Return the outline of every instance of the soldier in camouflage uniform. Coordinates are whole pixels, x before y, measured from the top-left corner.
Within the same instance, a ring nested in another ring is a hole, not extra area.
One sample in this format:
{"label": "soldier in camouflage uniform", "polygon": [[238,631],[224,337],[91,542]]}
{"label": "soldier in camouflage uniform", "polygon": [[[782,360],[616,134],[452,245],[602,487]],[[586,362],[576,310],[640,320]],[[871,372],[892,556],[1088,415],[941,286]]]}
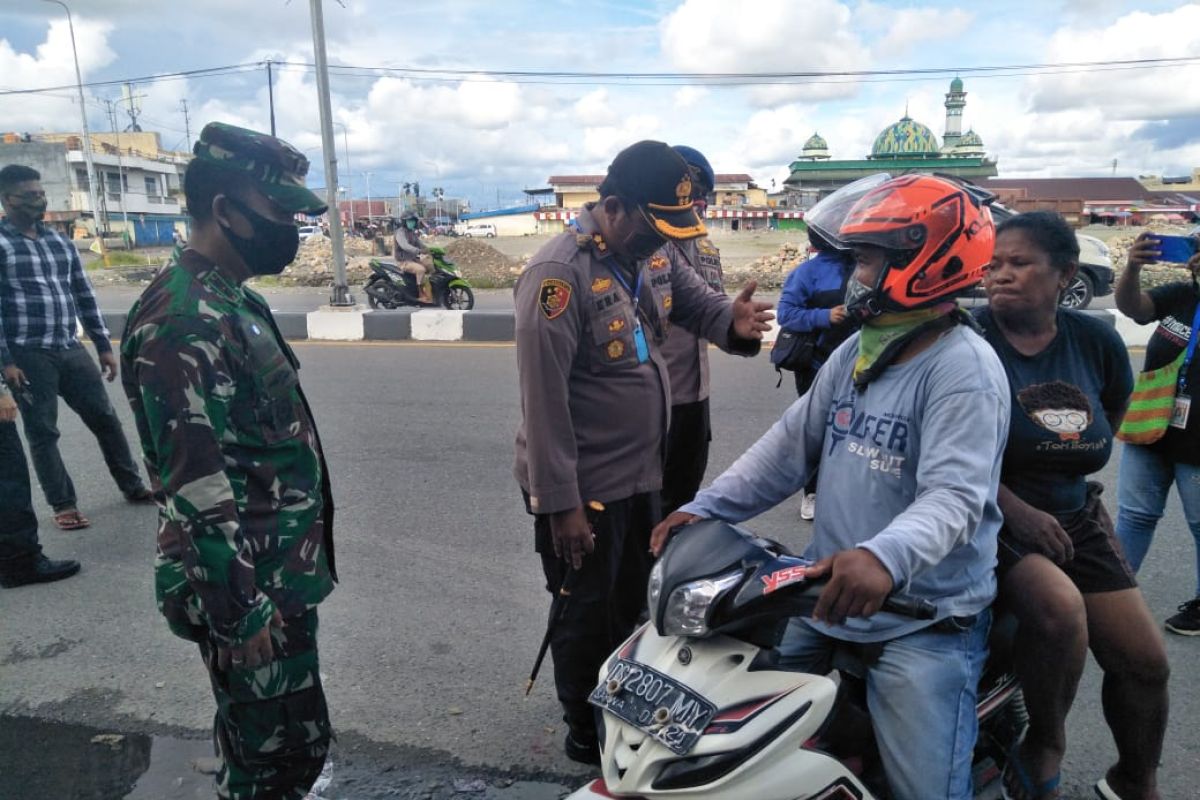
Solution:
{"label": "soldier in camouflage uniform", "polygon": [[213,734],[223,764],[218,774],[218,796],[235,800],[303,798],[320,773],[332,734],[318,666],[316,607],[333,589],[332,506],[328,475],[314,421],[297,377],[298,361],[280,334],[265,300],[242,283],[254,275],[277,273],[294,258],[299,243],[294,213],[321,213],[326,206],[303,185],[309,162],[286,142],[254,132],[214,122],[203,129],[183,181],[194,232],[188,244],[154,280],[131,311],[121,349],[123,385],[133,409],[149,473],[160,501],[156,566],[156,600],[174,634],[198,643],[218,705]]}

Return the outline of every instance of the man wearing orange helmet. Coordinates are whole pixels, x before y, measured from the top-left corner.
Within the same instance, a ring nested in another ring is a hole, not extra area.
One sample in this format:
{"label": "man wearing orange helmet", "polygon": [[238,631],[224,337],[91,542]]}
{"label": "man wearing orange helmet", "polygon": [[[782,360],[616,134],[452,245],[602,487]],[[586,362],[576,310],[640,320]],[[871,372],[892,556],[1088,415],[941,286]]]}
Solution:
{"label": "man wearing orange helmet", "polygon": [[[651,547],[660,551],[671,528],[705,517],[739,522],[758,515],[800,491],[820,461],[813,538],[805,554],[816,561],[808,576],[829,576],[812,618],[793,619],[779,649],[788,663],[808,671],[826,671],[837,642],[863,643],[879,655],[867,670],[868,704],[891,792],[899,800],[964,800],[972,796],[971,761],[977,730],[975,706],[996,586],[994,570],[1001,516],[997,503],[1000,465],[1009,423],[1009,390],[1001,363],[952,298],[980,280],[993,251],[994,224],[983,200],[950,180],[926,176],[873,176],[834,193],[809,211],[807,223],[826,238],[853,249],[857,264],[846,291],[846,309],[864,325],[829,357],[809,389],[762,438],[710,486],[655,529]],[[931,601],[939,610],[934,620],[918,620],[879,611],[892,591]]]}

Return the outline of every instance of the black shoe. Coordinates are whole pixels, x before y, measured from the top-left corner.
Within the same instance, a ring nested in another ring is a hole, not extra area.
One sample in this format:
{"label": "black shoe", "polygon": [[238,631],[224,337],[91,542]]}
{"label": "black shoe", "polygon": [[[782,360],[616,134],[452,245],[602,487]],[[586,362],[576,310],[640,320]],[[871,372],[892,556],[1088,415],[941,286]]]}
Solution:
{"label": "black shoe", "polygon": [[144,486],[140,486],[124,494],[128,502],[136,504],[145,504],[154,502],[154,496],[150,490]]}
{"label": "black shoe", "polygon": [[590,737],[569,730],[566,735],[564,742],[564,751],[568,758],[577,762],[596,766],[600,766],[600,753],[598,741],[594,734]]}
{"label": "black shoe", "polygon": [[53,582],[70,577],[79,572],[81,564],[73,560],[51,560],[40,554],[33,562],[27,565],[22,569],[0,572],[0,586],[7,588],[14,588],[29,584]]}
{"label": "black shoe", "polygon": [[1181,604],[1178,608],[1179,613],[1165,620],[1165,628],[1169,631],[1180,635],[1193,636],[1200,635],[1200,597]]}

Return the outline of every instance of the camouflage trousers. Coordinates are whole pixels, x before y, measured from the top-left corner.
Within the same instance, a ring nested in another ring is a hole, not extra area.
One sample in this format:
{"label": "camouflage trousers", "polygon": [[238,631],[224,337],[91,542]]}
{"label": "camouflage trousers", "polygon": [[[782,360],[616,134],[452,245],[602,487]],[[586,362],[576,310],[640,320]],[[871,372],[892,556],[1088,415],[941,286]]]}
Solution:
{"label": "camouflage trousers", "polygon": [[318,616],[315,609],[284,621],[284,627],[270,629],[276,659],[264,668],[220,670],[217,661],[217,648],[211,641],[200,642],[200,650],[208,670],[218,709],[214,721],[214,742],[222,764],[217,776],[218,797],[224,800],[300,800],[304,797],[321,772],[330,745],[331,727],[319,672],[317,641]]}

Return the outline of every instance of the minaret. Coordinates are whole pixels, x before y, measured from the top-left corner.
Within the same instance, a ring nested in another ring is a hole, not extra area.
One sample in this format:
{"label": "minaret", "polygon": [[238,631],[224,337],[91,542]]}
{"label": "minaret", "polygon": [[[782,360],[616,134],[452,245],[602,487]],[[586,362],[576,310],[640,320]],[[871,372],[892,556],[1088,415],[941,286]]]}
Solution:
{"label": "minaret", "polygon": [[957,146],[962,136],[962,114],[966,104],[965,100],[966,94],[963,88],[963,81],[957,76],[950,84],[950,91],[945,95],[946,121],[943,139],[943,148],[950,149]]}

